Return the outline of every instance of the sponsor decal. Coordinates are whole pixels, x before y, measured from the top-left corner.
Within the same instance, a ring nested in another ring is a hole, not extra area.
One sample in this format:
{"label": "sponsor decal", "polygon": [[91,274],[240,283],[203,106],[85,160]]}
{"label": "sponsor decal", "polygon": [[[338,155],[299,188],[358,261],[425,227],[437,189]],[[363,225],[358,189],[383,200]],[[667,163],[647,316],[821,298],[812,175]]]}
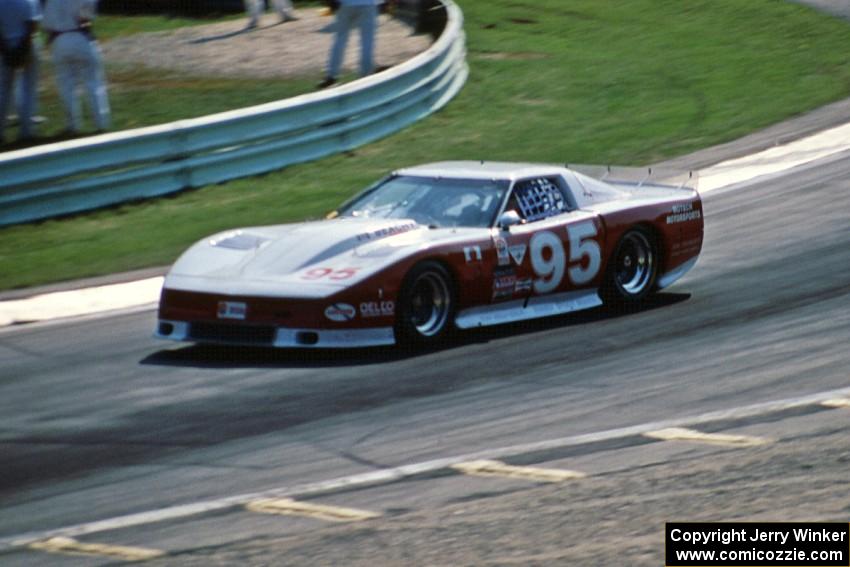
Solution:
{"label": "sponsor decal", "polygon": [[532,278],[517,279],[514,288],[515,293],[519,294],[524,293],[530,293],[533,287],[533,282]]}
{"label": "sponsor decal", "polygon": [[693,210],[693,204],[691,203],[686,204],[674,205],[672,208],[672,214],[666,217],[666,224],[672,224],[701,219],[701,210]]}
{"label": "sponsor decal", "polygon": [[344,303],[337,303],[326,307],[324,314],[329,320],[339,322],[344,322],[352,320],[356,317],[356,309],[351,305]]}
{"label": "sponsor decal", "polygon": [[480,246],[474,245],[476,246],[467,246],[463,248],[466,263],[469,263],[473,261],[482,261],[482,255]]}
{"label": "sponsor decal", "polygon": [[514,245],[509,247],[509,253],[511,257],[518,266],[522,264],[524,259],[527,248],[527,246],[523,244],[518,245]]}
{"label": "sponsor decal", "polygon": [[493,300],[507,299],[513,296],[515,286],[517,282],[516,273],[512,267],[501,267],[494,270],[493,281]]}
{"label": "sponsor decal", "polygon": [[510,264],[510,256],[507,242],[502,238],[497,237],[495,240],[495,245],[497,254],[498,262],[499,266],[505,266]]}
{"label": "sponsor decal", "polygon": [[394,315],[395,306],[393,301],[386,300],[384,301],[373,301],[360,303],[360,310],[361,316],[368,318],[371,317],[390,316]]}
{"label": "sponsor decal", "polygon": [[242,302],[219,301],[217,308],[217,317],[221,319],[230,319],[245,320],[247,313],[247,303]]}
{"label": "sponsor decal", "polygon": [[364,233],[357,236],[357,241],[367,241],[403,233],[417,228],[417,223],[407,223],[409,224],[398,225],[380,229],[372,232]]}

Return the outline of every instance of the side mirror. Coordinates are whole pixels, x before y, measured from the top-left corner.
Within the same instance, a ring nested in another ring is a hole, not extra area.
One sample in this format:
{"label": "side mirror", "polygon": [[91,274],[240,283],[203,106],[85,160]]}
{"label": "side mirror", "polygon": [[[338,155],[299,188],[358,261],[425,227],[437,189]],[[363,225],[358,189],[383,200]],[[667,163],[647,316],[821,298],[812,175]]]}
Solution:
{"label": "side mirror", "polygon": [[498,224],[499,228],[504,231],[508,231],[511,226],[521,224],[522,220],[516,210],[510,209],[512,210],[507,210],[499,217]]}

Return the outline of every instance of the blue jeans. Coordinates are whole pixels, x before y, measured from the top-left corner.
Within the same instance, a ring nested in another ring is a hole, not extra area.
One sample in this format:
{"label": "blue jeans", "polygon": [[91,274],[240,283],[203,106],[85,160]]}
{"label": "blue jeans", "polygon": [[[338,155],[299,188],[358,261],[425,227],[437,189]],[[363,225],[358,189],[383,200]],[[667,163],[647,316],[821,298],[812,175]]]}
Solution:
{"label": "blue jeans", "polygon": [[[13,98],[17,98],[17,112],[19,123],[19,139],[27,139],[33,137],[33,124],[32,119],[37,109],[37,92],[38,58],[33,52],[28,61],[22,68],[14,69],[0,62],[0,141],[2,141],[7,118]],[[14,88],[17,78],[19,82],[19,91],[15,97]]]}
{"label": "blue jeans", "polygon": [[335,24],[336,28],[334,41],[331,52],[327,75],[332,78],[338,78],[342,65],[346,46],[350,32],[355,27],[359,28],[361,46],[360,69],[360,76],[370,75],[374,70],[374,44],[377,27],[378,9],[377,5],[341,5],[337,12]]}

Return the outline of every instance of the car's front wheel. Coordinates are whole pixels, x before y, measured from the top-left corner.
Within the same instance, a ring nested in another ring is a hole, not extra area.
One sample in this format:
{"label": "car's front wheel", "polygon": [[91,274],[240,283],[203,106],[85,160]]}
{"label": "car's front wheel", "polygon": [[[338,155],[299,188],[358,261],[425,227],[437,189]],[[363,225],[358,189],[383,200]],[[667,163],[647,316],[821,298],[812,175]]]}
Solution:
{"label": "car's front wheel", "polygon": [[451,330],[455,312],[455,294],[451,276],[443,265],[434,261],[425,261],[418,264],[407,274],[399,296],[396,323],[396,337],[399,343],[410,346],[423,346],[435,344],[444,339]]}
{"label": "car's front wheel", "polygon": [[634,306],[640,304],[655,288],[658,269],[658,248],[655,238],[648,230],[641,228],[632,228],[625,233],[618,242],[609,263],[603,288],[603,300],[610,306]]}

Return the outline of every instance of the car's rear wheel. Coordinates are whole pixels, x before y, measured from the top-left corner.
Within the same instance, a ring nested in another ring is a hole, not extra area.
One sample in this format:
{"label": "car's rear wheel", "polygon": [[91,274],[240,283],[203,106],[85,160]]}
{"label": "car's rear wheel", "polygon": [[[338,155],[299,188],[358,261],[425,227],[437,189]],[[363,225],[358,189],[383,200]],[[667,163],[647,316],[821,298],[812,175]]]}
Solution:
{"label": "car's rear wheel", "polygon": [[396,325],[396,336],[399,343],[411,346],[424,346],[439,343],[451,330],[455,312],[455,294],[452,279],[446,268],[440,262],[426,261],[418,264],[410,271],[406,277],[399,296]]}
{"label": "car's rear wheel", "polygon": [[603,292],[603,300],[608,304],[614,306],[630,306],[638,305],[654,291],[658,269],[658,248],[655,238],[648,230],[641,228],[631,228],[620,238],[609,261]]}

